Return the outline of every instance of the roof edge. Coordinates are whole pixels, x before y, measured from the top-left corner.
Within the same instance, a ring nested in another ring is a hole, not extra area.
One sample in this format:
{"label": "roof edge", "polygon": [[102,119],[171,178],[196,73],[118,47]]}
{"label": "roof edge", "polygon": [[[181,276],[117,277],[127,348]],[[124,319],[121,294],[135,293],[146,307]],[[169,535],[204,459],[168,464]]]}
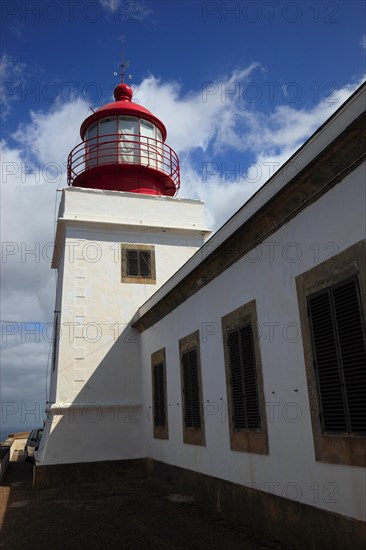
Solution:
{"label": "roof edge", "polygon": [[[363,83],[331,117],[320,126],[317,130],[263,186],[206,242],[192,258],[179,270],[146,302],[138,310],[132,320],[133,326],[140,330],[144,330],[178,306],[178,303],[173,304],[169,297],[179,287],[180,304],[256,245],[296,214],[331,188],[363,161],[365,148],[360,135],[365,139],[365,121],[366,83]],[[288,202],[288,212],[282,211],[282,222],[279,218],[275,224],[274,215],[265,217],[264,212],[275,204],[280,215],[281,211],[278,198],[286,195]],[[243,229],[255,220],[261,220],[262,226],[261,238],[258,238],[258,228],[251,234],[244,235]],[[284,176],[288,167],[296,158],[300,171],[287,182]],[[251,246],[244,251],[244,244],[240,245],[236,240],[237,235],[252,238]],[[349,133],[353,133],[353,148],[343,151],[342,145]],[[289,199],[295,188],[303,195],[301,201],[297,204]],[[214,272],[207,277],[207,267],[214,263],[218,259]],[[318,174],[317,182],[308,177],[310,169]],[[226,263],[219,260],[223,254],[231,255],[231,260]],[[336,160],[331,164],[326,160],[335,155],[337,150]],[[193,286],[192,273],[196,273],[197,283]],[[159,315],[151,314],[155,307],[160,310]],[[272,226],[265,227],[264,219]],[[322,173],[322,182],[318,181]],[[185,283],[187,288],[183,290]]]}

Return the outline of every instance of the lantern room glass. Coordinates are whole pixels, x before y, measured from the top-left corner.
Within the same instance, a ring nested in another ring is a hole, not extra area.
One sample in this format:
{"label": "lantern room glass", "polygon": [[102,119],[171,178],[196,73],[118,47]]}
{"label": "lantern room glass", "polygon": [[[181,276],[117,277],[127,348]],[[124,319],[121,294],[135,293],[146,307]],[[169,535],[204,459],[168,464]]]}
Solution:
{"label": "lantern room glass", "polygon": [[120,140],[118,144],[118,162],[120,163],[139,164],[139,158],[138,131],[138,119],[133,117],[118,117],[118,131]]}
{"label": "lantern room glass", "polygon": [[117,164],[116,132],[116,117],[110,117],[99,121],[98,144],[98,150],[99,164],[103,165],[110,164]]}
{"label": "lantern room glass", "polygon": [[139,164],[163,170],[163,161],[164,155],[161,132],[155,125],[148,121],[134,117],[121,116],[102,119],[87,129],[85,136],[85,165],[86,169],[108,164]]}
{"label": "lantern room glass", "polygon": [[150,123],[141,119],[140,123],[141,155],[141,161],[140,161],[142,165],[156,167],[156,155],[154,138],[155,136],[155,127]]}
{"label": "lantern room glass", "polygon": [[97,136],[98,132],[98,122],[89,127],[86,134],[86,138],[88,142],[86,146],[86,158],[85,163],[86,165],[86,169],[90,169],[97,166],[98,162],[98,140]]}

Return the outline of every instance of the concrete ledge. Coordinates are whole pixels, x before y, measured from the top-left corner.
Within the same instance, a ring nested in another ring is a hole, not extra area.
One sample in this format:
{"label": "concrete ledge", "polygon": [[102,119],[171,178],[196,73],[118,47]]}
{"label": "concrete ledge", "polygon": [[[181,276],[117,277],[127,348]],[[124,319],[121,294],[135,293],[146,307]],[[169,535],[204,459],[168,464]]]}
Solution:
{"label": "concrete ledge", "polygon": [[364,550],[366,546],[366,523],[348,518],[341,515],[328,512],[319,508],[281,497],[200,473],[148,459],[148,469],[149,475],[173,484],[186,494],[192,495],[211,509],[222,512],[226,515],[237,520],[286,544],[293,545],[300,550]]}
{"label": "concrete ledge", "polygon": [[35,466],[33,472],[33,485],[38,488],[42,488],[68,485],[78,483],[116,482],[120,479],[127,477],[146,477],[147,473],[146,463],[146,459],[137,459],[114,461],[108,461],[81,463]]}

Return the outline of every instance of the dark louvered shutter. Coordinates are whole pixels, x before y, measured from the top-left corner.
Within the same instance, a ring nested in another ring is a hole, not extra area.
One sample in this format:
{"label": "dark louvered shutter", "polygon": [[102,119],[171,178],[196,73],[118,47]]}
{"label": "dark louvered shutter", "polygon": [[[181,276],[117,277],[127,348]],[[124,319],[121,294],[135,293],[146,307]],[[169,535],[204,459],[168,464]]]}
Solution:
{"label": "dark louvered shutter", "polygon": [[163,363],[154,366],[153,372],[154,392],[154,422],[155,426],[159,427],[163,427],[166,425],[165,410],[165,396],[164,373],[164,367]]}
{"label": "dark louvered shutter", "polygon": [[360,295],[357,278],[353,278],[328,288],[308,298],[308,304],[313,348],[314,364],[317,381],[322,428],[325,433],[335,433],[362,434],[366,433],[366,352],[364,328],[361,307]]}
{"label": "dark louvered shutter", "polygon": [[150,264],[151,255],[150,251],[139,251],[139,275],[146,278],[151,276],[151,262]]}
{"label": "dark louvered shutter", "polygon": [[139,274],[139,264],[138,251],[132,250],[127,250],[127,274],[132,277],[135,276],[137,277]]}
{"label": "dark louvered shutter", "polygon": [[322,424],[325,431],[330,432],[346,432],[346,423],[345,404],[343,398],[342,384],[337,353],[336,338],[334,319],[331,303],[331,295],[329,290],[324,292],[309,299],[309,309],[312,331],[314,354],[314,365],[316,372],[320,402],[320,411]]}
{"label": "dark louvered shutter", "polygon": [[151,252],[144,250],[127,250],[127,272],[128,276],[133,277],[142,277],[147,278],[151,277]]}
{"label": "dark louvered shutter", "polygon": [[245,408],[244,387],[242,369],[242,363],[240,349],[240,338],[239,331],[235,331],[228,334],[229,357],[230,365],[231,388],[232,394],[233,416],[233,424],[235,429],[246,428]]}
{"label": "dark louvered shutter", "polygon": [[258,396],[255,357],[252,326],[249,324],[228,333],[228,339],[229,357],[233,415],[233,425],[236,430],[244,429],[255,430],[260,429],[260,420]]}
{"label": "dark louvered shutter", "polygon": [[258,429],[260,426],[260,420],[258,399],[257,384],[256,370],[254,346],[252,327],[251,325],[247,325],[240,330],[241,342],[241,347],[243,362],[244,388],[245,392],[245,400],[247,423],[248,429]]}
{"label": "dark louvered shutter", "polygon": [[185,426],[187,427],[199,429],[201,426],[200,399],[198,376],[197,349],[192,349],[182,354],[183,372],[183,383],[184,387],[183,389],[185,409]]}

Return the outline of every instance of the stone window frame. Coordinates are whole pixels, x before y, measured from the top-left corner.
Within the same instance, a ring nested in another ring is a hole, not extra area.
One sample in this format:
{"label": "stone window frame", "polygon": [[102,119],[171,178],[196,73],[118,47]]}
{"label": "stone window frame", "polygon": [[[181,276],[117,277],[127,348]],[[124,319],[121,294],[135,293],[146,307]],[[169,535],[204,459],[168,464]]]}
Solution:
{"label": "stone window frame", "polygon": [[315,455],[316,461],[328,463],[366,467],[366,437],[361,435],[332,435],[323,433],[320,420],[320,409],[317,384],[313,364],[313,351],[310,324],[307,312],[307,297],[319,291],[332,286],[357,275],[362,301],[363,319],[366,320],[366,264],[365,260],[366,254],[366,240],[362,240],[316,266],[296,277],[296,285],[302,336],[305,365],[308,389]]}
{"label": "stone window frame", "polygon": [[[258,327],[256,307],[256,301],[252,300],[227,314],[221,318],[223,341],[226,384],[230,441],[230,447],[232,451],[245,452],[249,453],[269,455],[268,438],[268,433],[265,403],[262,366],[259,342]],[[229,351],[227,341],[229,332],[250,323],[252,327],[254,347],[257,383],[258,401],[261,425],[260,430],[240,429],[235,429],[232,414],[233,409],[231,383],[231,372],[229,356]]]}
{"label": "stone window frame", "polygon": [[[205,424],[203,404],[203,393],[201,367],[200,342],[199,330],[198,330],[190,334],[179,340],[180,373],[181,379],[181,389],[182,411],[183,441],[186,444],[204,446],[206,445],[205,434]],[[197,369],[199,388],[199,404],[201,425],[200,428],[187,427],[185,421],[185,404],[184,391],[183,368],[183,354],[196,348],[197,362]]]}
{"label": "stone window frame", "polygon": [[[155,254],[155,245],[145,245],[129,243],[121,243],[121,283],[148,284],[156,284],[156,277]],[[151,273],[150,277],[130,276],[128,273],[127,251],[145,251],[150,252],[150,263]]]}
{"label": "stone window frame", "polygon": [[[154,439],[169,439],[168,417],[167,394],[167,387],[166,364],[166,360],[165,347],[151,354],[151,371],[152,389],[152,393],[153,435]],[[155,423],[155,405],[156,407],[154,392],[154,368],[163,363],[163,376],[164,380],[163,384],[164,388],[164,399],[165,421],[165,426],[157,426]]]}

